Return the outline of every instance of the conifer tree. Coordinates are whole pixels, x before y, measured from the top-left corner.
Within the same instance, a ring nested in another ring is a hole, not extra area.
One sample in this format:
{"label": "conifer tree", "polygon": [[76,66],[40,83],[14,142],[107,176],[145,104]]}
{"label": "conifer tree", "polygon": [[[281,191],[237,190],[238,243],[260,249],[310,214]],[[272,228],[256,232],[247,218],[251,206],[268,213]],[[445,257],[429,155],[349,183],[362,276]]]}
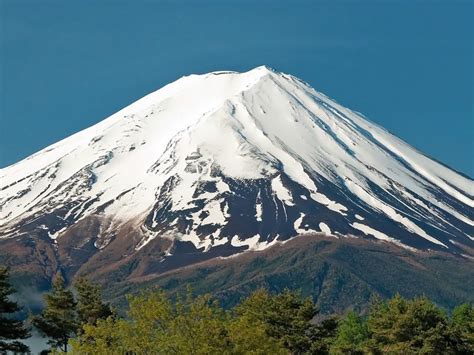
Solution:
{"label": "conifer tree", "polygon": [[339,324],[339,326],[335,340],[331,347],[331,354],[364,354],[363,348],[369,337],[369,334],[366,322],[364,322],[358,314],[351,310],[347,315]]}
{"label": "conifer tree", "polygon": [[77,310],[79,321],[82,325],[87,324],[91,324],[95,325],[99,319],[105,319],[114,314],[109,304],[103,302],[101,289],[98,285],[91,283],[87,278],[80,278],[75,282],[74,286],[77,292]]}
{"label": "conifer tree", "polygon": [[412,300],[407,300],[397,294],[390,300],[373,305],[368,320],[368,324],[371,335],[371,339],[369,343],[369,349],[379,348],[382,352],[397,353],[429,353],[438,354],[447,353],[449,349],[448,321],[445,312],[424,297],[416,298]]}
{"label": "conifer tree", "polygon": [[298,294],[285,289],[282,293],[272,296],[266,290],[262,289],[256,291],[241,303],[236,309],[238,314],[248,316],[251,320],[263,322],[266,326],[267,333],[269,336],[279,340],[282,345],[292,353],[303,353],[311,350],[312,339],[312,335],[315,334],[315,326],[310,322],[318,312],[312,300],[308,298],[304,299]]}
{"label": "conifer tree", "polygon": [[48,344],[53,348],[58,348],[62,351],[67,352],[69,339],[77,333],[79,323],[77,318],[76,303],[72,292],[65,287],[65,282],[62,276],[58,273],[53,282],[52,291],[44,296],[46,306],[40,315],[33,317],[32,321],[34,326],[45,336],[49,338]]}
{"label": "conifer tree", "polygon": [[5,353],[8,351],[16,353],[25,353],[29,352],[29,347],[15,339],[24,339],[30,336],[28,329],[24,325],[22,321],[11,318],[13,314],[21,310],[18,304],[10,299],[9,296],[15,292],[9,281],[9,273],[7,267],[0,266],[0,353]]}
{"label": "conifer tree", "polygon": [[311,340],[311,347],[309,353],[312,354],[329,354],[330,349],[336,337],[340,321],[338,320],[337,316],[333,315],[328,318],[323,320],[319,323],[312,329]]}

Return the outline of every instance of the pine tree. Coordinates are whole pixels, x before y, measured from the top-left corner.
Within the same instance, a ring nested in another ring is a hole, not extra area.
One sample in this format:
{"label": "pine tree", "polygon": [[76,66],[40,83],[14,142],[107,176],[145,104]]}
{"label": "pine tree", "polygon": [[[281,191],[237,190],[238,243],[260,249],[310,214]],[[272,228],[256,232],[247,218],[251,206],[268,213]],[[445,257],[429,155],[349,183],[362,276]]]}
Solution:
{"label": "pine tree", "polygon": [[14,339],[24,339],[30,336],[28,329],[24,325],[22,321],[13,319],[12,320],[11,315],[21,310],[17,303],[9,299],[9,296],[15,292],[9,281],[9,275],[7,267],[0,266],[0,353],[5,353],[8,351],[19,353],[25,353],[29,352],[29,347]]}
{"label": "pine tree", "polygon": [[337,317],[333,315],[326,319],[322,321],[314,327],[311,336],[311,347],[309,353],[312,354],[329,354],[330,349],[336,337],[339,325],[339,321]]}
{"label": "pine tree", "polygon": [[298,294],[287,290],[274,296],[270,295],[266,290],[261,289],[256,291],[241,303],[236,309],[239,315],[245,315],[249,317],[251,321],[258,322],[263,322],[266,326],[266,331],[269,336],[279,340],[282,345],[292,353],[304,353],[310,350],[313,341],[312,337],[315,333],[315,325],[311,324],[311,321],[318,312],[314,304],[311,299],[304,299]]}
{"label": "pine tree", "polygon": [[102,293],[99,286],[90,282],[90,281],[85,278],[80,278],[75,282],[74,286],[77,291],[77,310],[79,321],[82,325],[87,324],[91,324],[95,325],[99,319],[105,319],[114,314],[109,304],[104,303],[102,300]]}
{"label": "pine tree", "polygon": [[367,325],[355,312],[351,311],[347,315],[339,324],[339,326],[335,340],[331,347],[331,354],[364,354],[363,348],[369,337]]}
{"label": "pine tree", "polygon": [[397,353],[448,353],[449,349],[449,337],[447,316],[444,312],[425,297],[421,297],[410,300],[406,300],[398,294],[391,299],[373,306],[368,319],[369,330],[371,334],[371,339],[369,342],[369,349],[379,348],[382,352]]}
{"label": "pine tree", "polygon": [[79,323],[77,318],[76,303],[72,292],[66,289],[63,277],[58,273],[53,282],[53,287],[51,292],[45,295],[44,299],[46,304],[45,308],[40,315],[33,317],[32,321],[34,326],[45,336],[49,338],[48,344],[53,348],[58,348],[62,351],[67,352],[69,339],[77,333]]}

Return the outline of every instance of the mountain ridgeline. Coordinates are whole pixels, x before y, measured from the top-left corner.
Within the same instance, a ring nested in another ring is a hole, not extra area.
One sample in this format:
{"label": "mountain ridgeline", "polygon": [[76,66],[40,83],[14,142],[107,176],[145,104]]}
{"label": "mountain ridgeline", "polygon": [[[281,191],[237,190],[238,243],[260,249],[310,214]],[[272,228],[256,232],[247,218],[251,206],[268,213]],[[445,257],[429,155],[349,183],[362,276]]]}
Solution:
{"label": "mountain ridgeline", "polygon": [[[46,148],[22,161],[0,170],[0,262],[10,265],[17,279],[40,288],[48,288],[52,276],[61,269],[69,280],[81,274],[97,279],[115,281],[108,291],[112,298],[131,284],[150,283],[173,273],[187,273],[186,267],[198,263],[232,263],[233,258],[221,259],[243,253],[237,260],[245,261],[245,254],[282,255],[281,262],[290,268],[292,262],[281,254],[286,244],[305,235],[303,247],[324,241],[325,247],[304,258],[317,259],[358,243],[368,259],[371,247],[388,253],[369,271],[333,257],[329,263],[323,260],[309,277],[316,277],[325,268],[339,272],[327,288],[348,280],[381,294],[382,274],[393,274],[411,267],[411,275],[428,287],[435,265],[434,256],[448,259],[469,274],[474,254],[473,180],[429,158],[380,127],[315,90],[298,78],[262,66],[244,73],[222,72],[186,76],[148,95],[95,125]],[[454,279],[441,286],[448,274],[438,275],[441,291],[432,291],[446,301],[451,293],[455,299],[462,299],[468,288]],[[252,280],[243,276],[233,284],[215,286],[224,293],[245,290]],[[369,272],[379,275],[379,283],[371,284],[363,277]],[[329,254],[318,253],[332,244]],[[315,289],[322,289],[323,285],[314,280]],[[396,290],[388,286],[383,289],[389,294]]]}

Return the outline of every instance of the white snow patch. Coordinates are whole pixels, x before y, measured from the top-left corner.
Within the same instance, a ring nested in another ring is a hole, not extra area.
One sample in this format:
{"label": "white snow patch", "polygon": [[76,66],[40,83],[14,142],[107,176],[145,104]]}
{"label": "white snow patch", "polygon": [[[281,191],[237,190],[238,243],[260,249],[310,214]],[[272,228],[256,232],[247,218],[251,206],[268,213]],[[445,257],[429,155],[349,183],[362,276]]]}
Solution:
{"label": "white snow patch", "polygon": [[48,231],[48,235],[51,239],[56,240],[59,235],[68,228],[66,227],[64,227],[57,231],[53,233],[52,233]]}
{"label": "white snow patch", "polygon": [[228,237],[224,237],[219,239],[218,238],[214,238],[214,240],[212,246],[217,246],[227,244],[229,241]]}
{"label": "white snow patch", "polygon": [[321,222],[320,224],[319,222],[319,227],[322,232],[328,235],[332,235],[331,230],[327,224],[323,222]]}
{"label": "white snow patch", "polygon": [[398,240],[394,238],[390,237],[383,233],[377,230],[366,225],[362,224],[356,222],[356,223],[351,224],[352,227],[362,232],[366,235],[371,235],[376,238],[382,240],[390,242],[398,245],[402,247],[413,251],[415,249],[406,245],[402,243]]}
{"label": "white snow patch", "polygon": [[257,203],[256,206],[256,220],[258,221],[262,221],[262,207],[261,203]]}
{"label": "white snow patch", "polygon": [[305,216],[305,214],[304,213],[300,213],[300,216],[295,220],[293,225],[296,232],[296,233],[300,235],[309,234],[319,233],[318,231],[308,228],[308,226],[307,225],[303,225],[303,220]]}
{"label": "white snow patch", "polygon": [[214,200],[209,202],[206,206],[204,210],[208,212],[210,214],[203,219],[201,223],[202,225],[211,224],[224,225],[226,221],[226,218],[224,213],[221,209],[220,205],[222,200],[218,199],[220,200]]}
{"label": "white snow patch", "polygon": [[280,174],[278,176],[273,179],[272,179],[271,183],[272,189],[275,193],[278,199],[283,202],[289,206],[294,206],[294,204],[291,193],[284,185],[283,185]]}
{"label": "white snow patch", "polygon": [[254,235],[256,236],[242,240],[236,235],[231,239],[231,245],[235,247],[249,246],[247,247],[251,250],[252,250],[256,247],[260,238],[259,234]]}

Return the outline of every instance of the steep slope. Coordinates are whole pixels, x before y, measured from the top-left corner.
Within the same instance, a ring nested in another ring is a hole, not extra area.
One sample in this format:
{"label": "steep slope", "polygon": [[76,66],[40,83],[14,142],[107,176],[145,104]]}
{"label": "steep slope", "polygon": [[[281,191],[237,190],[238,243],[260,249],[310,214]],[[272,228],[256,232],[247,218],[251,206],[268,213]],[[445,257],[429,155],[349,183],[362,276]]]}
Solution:
{"label": "steep slope", "polygon": [[[130,277],[124,281],[120,281],[107,288],[106,297],[122,308],[126,305],[124,295],[157,285],[171,294],[185,292],[190,285],[196,294],[210,293],[226,307],[232,307],[244,296],[261,287],[265,287],[272,292],[280,292],[287,288],[298,290],[305,296],[311,296],[323,313],[343,312],[349,309],[364,310],[370,302],[372,296],[377,293],[382,297],[391,297],[397,292],[406,297],[425,295],[438,304],[450,310],[463,302],[474,302],[474,284],[465,281],[474,278],[474,260],[465,259],[441,252],[410,251],[390,243],[368,241],[360,238],[338,239],[317,234],[309,234],[292,239],[281,246],[274,246],[261,251],[243,253],[230,258],[219,258],[166,272],[151,273],[144,276]],[[89,274],[98,281],[104,283],[105,275]]]}
{"label": "steep slope", "polygon": [[380,127],[316,91],[297,78],[261,66],[246,73],[220,72],[184,77],[147,96],[99,123],[0,171],[1,191],[0,259],[28,253],[45,275],[57,264],[72,274],[93,267],[116,268],[145,247],[157,252],[157,261],[165,270],[198,260],[249,250],[261,250],[297,235],[322,231],[336,237],[355,236],[388,241],[407,248],[442,250],[456,254],[473,255],[473,180],[430,159]]}

